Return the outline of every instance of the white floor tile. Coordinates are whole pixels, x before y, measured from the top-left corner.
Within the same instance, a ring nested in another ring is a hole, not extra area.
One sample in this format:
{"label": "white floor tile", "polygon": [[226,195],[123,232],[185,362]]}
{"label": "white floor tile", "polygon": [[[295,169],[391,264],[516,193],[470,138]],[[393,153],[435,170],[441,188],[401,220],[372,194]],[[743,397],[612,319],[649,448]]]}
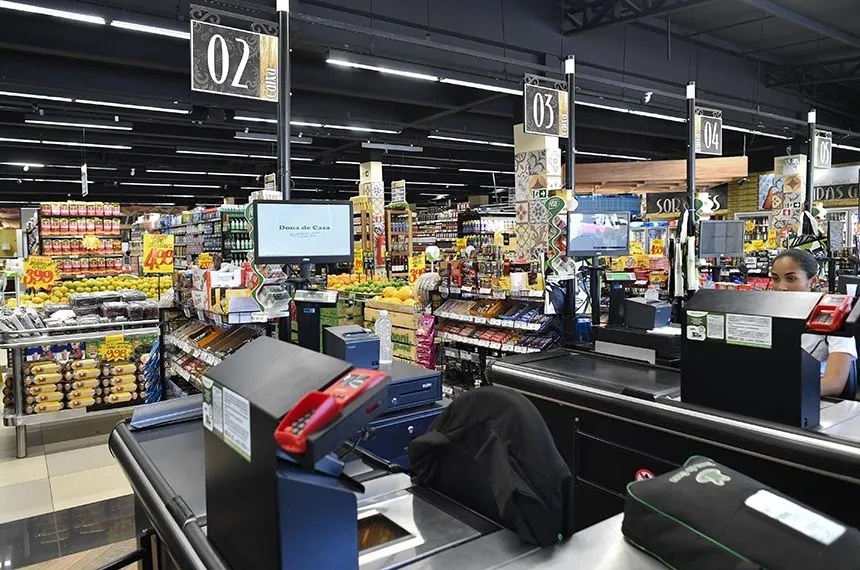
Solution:
{"label": "white floor tile", "polygon": [[46,453],[47,470],[51,478],[72,473],[108,466],[115,465],[116,461],[111,454],[106,443],[64,451]]}
{"label": "white floor tile", "polygon": [[0,487],[48,478],[45,457],[41,454],[36,454],[22,459],[15,458],[5,459],[0,459]]}
{"label": "white floor tile", "polygon": [[131,494],[132,490],[120,466],[116,464],[110,466],[91,469],[84,471],[51,477],[50,484],[54,507],[57,511],[94,502],[125,495]]}
{"label": "white floor tile", "polygon": [[51,512],[53,511],[51,487],[48,479],[33,481],[0,487],[0,523],[4,523]]}

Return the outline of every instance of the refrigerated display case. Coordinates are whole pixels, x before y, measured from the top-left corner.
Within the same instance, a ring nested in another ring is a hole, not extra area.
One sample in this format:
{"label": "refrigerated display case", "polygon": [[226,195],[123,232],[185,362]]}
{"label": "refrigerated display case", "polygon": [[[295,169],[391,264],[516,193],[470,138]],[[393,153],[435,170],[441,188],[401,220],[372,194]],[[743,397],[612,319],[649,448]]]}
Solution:
{"label": "refrigerated display case", "polygon": [[831,239],[831,245],[834,250],[852,246],[854,242],[854,236],[856,235],[858,220],[858,215],[857,208],[839,208],[837,209],[828,209],[826,215],[826,220],[831,223],[828,235],[832,235],[833,232],[838,232],[841,228],[842,236],[841,242],[837,239]]}
{"label": "refrigerated display case", "polygon": [[734,219],[738,221],[745,221],[744,243],[750,243],[756,240],[766,242],[768,238],[768,233],[772,227],[772,213],[767,211],[759,211],[757,212],[739,212],[734,214]]}
{"label": "refrigerated display case", "polygon": [[635,241],[641,243],[645,255],[667,255],[666,248],[670,226],[669,222],[661,221],[655,221],[653,222],[631,222],[630,226],[630,238],[631,244]]}

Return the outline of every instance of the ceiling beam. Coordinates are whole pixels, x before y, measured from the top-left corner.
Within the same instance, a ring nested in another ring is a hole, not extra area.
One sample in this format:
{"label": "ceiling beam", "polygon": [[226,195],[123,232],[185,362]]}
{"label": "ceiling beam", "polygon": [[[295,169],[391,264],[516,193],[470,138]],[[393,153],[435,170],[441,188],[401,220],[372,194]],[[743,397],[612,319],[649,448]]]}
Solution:
{"label": "ceiling beam", "polygon": [[829,25],[825,23],[790,9],[780,4],[775,0],[742,0],[746,3],[757,8],[812,31],[841,42],[853,47],[860,49],[860,37],[854,35]]}
{"label": "ceiling beam", "polygon": [[627,23],[651,16],[655,16],[704,3],[710,0],[582,0],[569,4],[566,15],[571,27],[565,31],[565,35],[571,35],[619,23]]}
{"label": "ceiling beam", "polygon": [[769,87],[785,87],[851,81],[860,80],[860,57],[829,62],[822,62],[815,64],[790,67],[774,67],[768,70],[765,77],[765,84]]}

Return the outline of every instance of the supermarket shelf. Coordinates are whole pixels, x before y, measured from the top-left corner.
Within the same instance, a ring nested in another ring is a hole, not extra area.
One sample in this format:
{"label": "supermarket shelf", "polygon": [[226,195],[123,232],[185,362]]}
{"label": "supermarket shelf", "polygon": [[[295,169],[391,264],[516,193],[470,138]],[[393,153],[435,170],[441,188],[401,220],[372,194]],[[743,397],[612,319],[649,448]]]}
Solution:
{"label": "supermarket shelf", "polygon": [[202,382],[199,378],[193,375],[179,365],[177,359],[171,358],[168,363],[170,371],[186,380],[199,391],[203,392]]}
{"label": "supermarket shelf", "polygon": [[12,412],[5,412],[3,418],[3,424],[6,426],[26,426],[37,425],[54,422],[58,422],[76,418],[97,416],[117,413],[117,409],[113,408],[89,411],[85,408],[76,408],[38,414],[27,414],[17,415]]}
{"label": "supermarket shelf", "polygon": [[183,352],[211,366],[214,366],[222,362],[222,358],[205,349],[196,347],[185,341],[169,334],[165,336],[165,341],[169,344],[177,348]]}
{"label": "supermarket shelf", "polygon": [[496,319],[444,311],[436,311],[434,315],[441,318],[484,325],[501,328],[506,328],[518,330],[523,330],[535,332],[544,329],[552,322],[551,319],[543,323],[534,323],[511,320]]}
{"label": "supermarket shelf", "polygon": [[103,277],[114,277],[124,275],[126,274],[123,272],[114,272],[110,273],[86,273],[76,274],[62,273],[59,275],[59,279],[83,279]]}
{"label": "supermarket shelf", "polygon": [[47,234],[40,236],[41,238],[60,239],[66,238],[71,239],[82,239],[88,236],[93,236],[99,238],[120,238],[122,234],[96,234],[89,233],[85,234]]}
{"label": "supermarket shelf", "polygon": [[409,232],[407,231],[390,231],[389,234],[393,236],[405,236],[409,234]]}
{"label": "supermarket shelf", "polygon": [[[119,323],[114,323],[115,327],[95,332],[90,332],[62,335],[39,335],[0,342],[0,349],[24,348],[46,344],[59,344],[102,339],[109,335],[116,334],[122,334],[128,337],[134,337],[160,334],[160,327],[152,327],[127,329],[118,327]],[[137,322],[121,323],[129,326],[133,326],[154,321],[141,321]]]}
{"label": "supermarket shelf", "polygon": [[44,254],[53,258],[76,259],[88,258],[97,257],[123,257],[123,253],[111,253],[96,252],[89,254]]}
{"label": "supermarket shelf", "polygon": [[444,295],[453,294],[461,294],[469,297],[480,298],[488,298],[503,299],[507,298],[522,299],[528,299],[539,300],[544,298],[544,291],[534,290],[508,291],[509,290],[483,288],[477,289],[470,287],[450,287],[440,286],[438,290],[440,294]]}
{"label": "supermarket shelf", "polygon": [[246,252],[253,251],[253,249],[251,248],[226,248],[225,246],[224,251],[239,252]]}
{"label": "supermarket shelf", "polygon": [[540,349],[508,344],[494,343],[487,341],[462,336],[450,333],[439,332],[436,337],[443,340],[462,343],[511,353],[521,353],[521,354],[542,352]]}

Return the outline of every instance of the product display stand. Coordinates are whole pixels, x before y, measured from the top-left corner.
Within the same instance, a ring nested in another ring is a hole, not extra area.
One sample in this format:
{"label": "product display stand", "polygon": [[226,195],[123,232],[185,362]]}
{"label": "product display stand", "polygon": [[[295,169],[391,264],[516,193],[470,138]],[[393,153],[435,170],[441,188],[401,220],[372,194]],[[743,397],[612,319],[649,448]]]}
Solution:
{"label": "product display stand", "polygon": [[389,277],[394,278],[406,278],[409,274],[408,264],[413,252],[411,210],[390,210],[386,211],[387,246],[389,258]]}

